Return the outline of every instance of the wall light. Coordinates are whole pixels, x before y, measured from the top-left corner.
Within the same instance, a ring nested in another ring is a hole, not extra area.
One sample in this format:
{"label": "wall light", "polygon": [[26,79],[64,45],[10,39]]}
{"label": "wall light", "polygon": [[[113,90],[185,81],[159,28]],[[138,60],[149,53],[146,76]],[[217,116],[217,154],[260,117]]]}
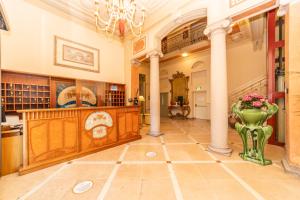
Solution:
{"label": "wall light", "polygon": [[181,54],[182,56],[183,57],[187,57],[189,55],[187,54],[189,53],[185,52]]}

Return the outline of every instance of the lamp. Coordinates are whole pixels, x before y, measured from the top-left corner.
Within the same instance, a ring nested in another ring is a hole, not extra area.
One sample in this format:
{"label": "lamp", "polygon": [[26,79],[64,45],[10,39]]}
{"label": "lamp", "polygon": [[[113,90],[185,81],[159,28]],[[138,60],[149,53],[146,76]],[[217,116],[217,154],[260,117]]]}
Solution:
{"label": "lamp", "polygon": [[139,100],[140,102],[144,102],[145,100],[144,96],[139,96]]}
{"label": "lamp", "polygon": [[146,101],[145,100],[144,96],[139,96],[138,99],[140,103],[141,101],[140,106],[141,104],[142,113],[144,116],[144,103],[142,103]]}
{"label": "lamp", "polygon": [[142,112],[142,125],[144,122],[144,111],[145,113],[144,108],[144,104],[145,100],[144,96],[139,96],[138,99],[140,103]]}

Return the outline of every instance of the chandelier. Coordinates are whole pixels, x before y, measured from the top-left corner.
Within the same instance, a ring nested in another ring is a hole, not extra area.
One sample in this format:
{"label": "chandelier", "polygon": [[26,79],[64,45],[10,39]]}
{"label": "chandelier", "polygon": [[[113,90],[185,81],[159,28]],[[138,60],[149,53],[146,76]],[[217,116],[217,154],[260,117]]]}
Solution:
{"label": "chandelier", "polygon": [[144,23],[145,17],[145,10],[143,9],[141,10],[142,14],[141,18],[139,22],[136,21],[136,3],[132,0],[105,0],[105,3],[107,19],[102,18],[104,12],[101,9],[100,0],[95,0],[95,4],[96,10],[95,9],[96,27],[99,29],[104,31],[110,35],[114,35],[116,27],[118,25],[120,36],[124,37],[126,23],[134,36],[140,36],[142,32],[142,28]]}

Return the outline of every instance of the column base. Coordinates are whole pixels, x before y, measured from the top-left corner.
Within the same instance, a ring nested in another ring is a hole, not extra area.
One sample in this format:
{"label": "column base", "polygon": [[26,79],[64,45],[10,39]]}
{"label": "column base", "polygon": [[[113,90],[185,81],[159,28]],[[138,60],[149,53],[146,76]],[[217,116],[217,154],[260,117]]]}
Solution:
{"label": "column base", "polygon": [[226,148],[219,148],[213,147],[211,144],[209,145],[207,150],[213,153],[217,153],[225,156],[231,156],[232,152],[232,149],[228,147]]}
{"label": "column base", "polygon": [[300,176],[300,169],[298,167],[292,166],[290,165],[287,159],[288,158],[285,158],[281,161],[285,171],[296,175],[299,176]]}
{"label": "column base", "polygon": [[159,131],[151,131],[148,133],[146,134],[154,137],[158,137],[162,135],[163,135],[163,133]]}

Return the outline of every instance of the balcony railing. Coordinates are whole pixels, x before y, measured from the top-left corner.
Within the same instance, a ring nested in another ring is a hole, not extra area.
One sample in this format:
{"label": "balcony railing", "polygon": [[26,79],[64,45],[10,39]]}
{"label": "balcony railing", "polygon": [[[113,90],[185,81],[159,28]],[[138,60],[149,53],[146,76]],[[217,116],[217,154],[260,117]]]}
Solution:
{"label": "balcony railing", "polygon": [[162,51],[165,54],[172,52],[197,43],[201,41],[207,40],[207,38],[204,34],[204,28],[205,30],[207,24],[205,23],[201,23],[193,26],[191,26],[180,31],[176,34],[169,36],[166,37],[161,41]]}

